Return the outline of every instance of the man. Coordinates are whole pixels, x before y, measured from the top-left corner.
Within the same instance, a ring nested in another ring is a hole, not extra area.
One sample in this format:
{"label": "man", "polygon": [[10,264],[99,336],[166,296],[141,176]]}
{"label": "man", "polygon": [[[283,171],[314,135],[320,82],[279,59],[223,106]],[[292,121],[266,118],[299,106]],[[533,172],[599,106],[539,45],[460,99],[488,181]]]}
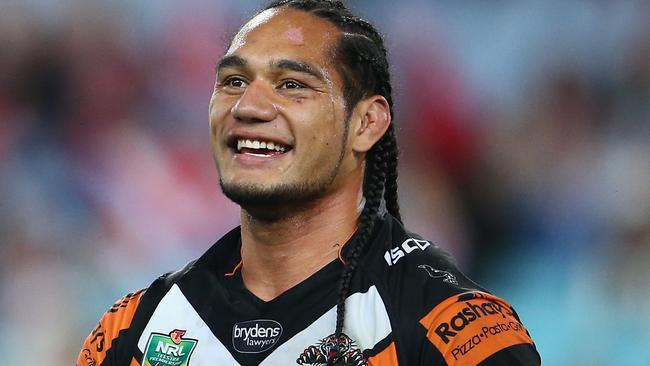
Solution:
{"label": "man", "polygon": [[217,77],[210,105],[210,135],[223,193],[241,206],[241,225],[223,237],[200,258],[176,272],[161,277],[146,289],[126,296],[105,314],[84,344],[77,365],[399,365],[539,365],[539,357],[530,336],[509,304],[485,291],[458,271],[444,251],[402,228],[396,193],[396,146],[392,123],[392,98],[386,53],[381,36],[370,24],[354,16],[337,1],[285,0],[274,2],[243,26],[218,64]]}

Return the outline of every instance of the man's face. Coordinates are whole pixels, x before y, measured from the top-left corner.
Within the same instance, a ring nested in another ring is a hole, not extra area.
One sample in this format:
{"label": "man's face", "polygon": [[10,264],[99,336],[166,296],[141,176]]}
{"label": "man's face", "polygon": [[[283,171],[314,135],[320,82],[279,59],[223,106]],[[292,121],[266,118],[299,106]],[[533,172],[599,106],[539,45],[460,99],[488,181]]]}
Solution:
{"label": "man's face", "polygon": [[280,204],[286,202],[297,202],[321,196],[337,185],[352,168],[352,155],[347,143],[346,111],[342,91],[342,82],[335,68],[332,51],[340,33],[335,26],[324,20],[305,12],[288,9],[272,9],[261,13],[246,24],[235,37],[230,48],[217,66],[217,79],[210,103],[210,127],[213,152],[224,193],[240,205]]}

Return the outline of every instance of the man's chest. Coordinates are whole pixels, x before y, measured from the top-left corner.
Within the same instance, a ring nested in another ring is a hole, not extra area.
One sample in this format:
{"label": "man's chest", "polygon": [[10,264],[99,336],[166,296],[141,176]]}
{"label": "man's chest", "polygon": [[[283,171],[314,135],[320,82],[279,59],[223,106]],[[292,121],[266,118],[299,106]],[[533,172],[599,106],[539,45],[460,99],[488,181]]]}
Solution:
{"label": "man's chest", "polygon": [[[139,337],[137,346],[142,355],[141,365],[153,366],[250,365],[322,365],[327,363],[329,351],[336,342],[333,335],[336,321],[335,294],[327,291],[317,292],[310,296],[305,295],[285,296],[274,303],[261,306],[230,292],[199,292],[173,285],[159,301]],[[372,353],[390,343],[391,325],[385,304],[375,286],[370,285],[350,295],[346,301],[346,316],[344,334],[341,340],[350,364],[359,366],[368,364],[362,352],[368,350]]]}

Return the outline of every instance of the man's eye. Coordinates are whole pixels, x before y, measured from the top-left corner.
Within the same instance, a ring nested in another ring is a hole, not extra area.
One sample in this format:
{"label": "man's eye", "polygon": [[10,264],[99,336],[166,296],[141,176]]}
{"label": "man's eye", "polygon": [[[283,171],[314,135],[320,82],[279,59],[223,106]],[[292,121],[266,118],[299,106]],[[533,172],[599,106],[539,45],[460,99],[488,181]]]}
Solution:
{"label": "man's eye", "polygon": [[305,87],[301,84],[297,82],[292,80],[289,80],[284,82],[278,87],[281,89],[298,89],[303,88]]}
{"label": "man's eye", "polygon": [[245,87],[246,83],[243,79],[236,77],[231,77],[224,80],[223,85],[229,87],[240,88]]}

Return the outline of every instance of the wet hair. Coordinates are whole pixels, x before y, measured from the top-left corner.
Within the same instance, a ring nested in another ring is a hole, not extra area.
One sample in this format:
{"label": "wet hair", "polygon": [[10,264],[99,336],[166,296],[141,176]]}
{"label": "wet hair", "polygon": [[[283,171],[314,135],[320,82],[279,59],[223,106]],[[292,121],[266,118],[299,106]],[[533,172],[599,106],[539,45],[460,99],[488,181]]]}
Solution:
{"label": "wet hair", "polygon": [[[268,4],[264,9],[279,8],[289,8],[304,11],[326,20],[336,26],[342,33],[333,49],[338,71],[343,79],[343,93],[348,119],[357,102],[374,95],[381,95],[386,99],[390,108],[390,114],[393,118],[393,107],[392,90],[387,53],[382,36],[373,25],[350,12],[341,1],[323,0],[276,0]],[[345,265],[341,275],[337,303],[337,314],[335,332],[335,339],[342,340],[345,310],[345,301],[348,295],[351,279],[362,255],[371,238],[376,223],[382,212],[382,201],[389,213],[401,222],[397,192],[397,164],[398,152],[394,129],[392,122],[387,131],[366,155],[366,163],[363,190],[365,205],[359,219],[357,232],[352,242],[348,243],[347,253],[344,259]],[[344,359],[338,347],[328,362],[328,365],[343,365]]]}

